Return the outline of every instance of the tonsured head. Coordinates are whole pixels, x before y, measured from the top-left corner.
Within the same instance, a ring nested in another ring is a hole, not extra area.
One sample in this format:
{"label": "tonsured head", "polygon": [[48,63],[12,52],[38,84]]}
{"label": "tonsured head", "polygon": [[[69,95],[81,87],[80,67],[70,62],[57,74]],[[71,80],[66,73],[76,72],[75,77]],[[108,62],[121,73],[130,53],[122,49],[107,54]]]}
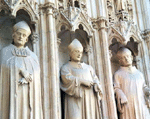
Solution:
{"label": "tonsured head", "polygon": [[132,65],[133,59],[132,52],[127,48],[123,48],[119,49],[119,51],[117,52],[117,56],[119,60],[120,65],[123,66],[127,67]]}
{"label": "tonsured head", "polygon": [[69,51],[69,53],[71,61],[78,62],[81,60],[83,52],[83,47],[81,43],[76,39],[74,39],[70,44],[68,47]]}

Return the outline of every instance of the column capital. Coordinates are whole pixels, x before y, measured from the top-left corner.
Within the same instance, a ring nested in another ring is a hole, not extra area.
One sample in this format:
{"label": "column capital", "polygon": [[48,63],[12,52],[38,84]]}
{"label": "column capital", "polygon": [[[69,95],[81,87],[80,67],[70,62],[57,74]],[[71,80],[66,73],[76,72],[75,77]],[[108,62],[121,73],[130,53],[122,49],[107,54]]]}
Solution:
{"label": "column capital", "polygon": [[104,29],[108,27],[108,21],[105,17],[101,16],[101,17],[96,18],[98,19],[91,19],[93,26],[94,29],[99,30]]}
{"label": "column capital", "polygon": [[39,5],[39,9],[42,11],[43,9],[45,11],[47,15],[53,15],[53,12],[55,8],[55,4],[51,2],[46,2],[48,3],[42,4]]}
{"label": "column capital", "polygon": [[39,35],[37,33],[33,33],[31,36],[31,40],[34,45],[39,39]]}

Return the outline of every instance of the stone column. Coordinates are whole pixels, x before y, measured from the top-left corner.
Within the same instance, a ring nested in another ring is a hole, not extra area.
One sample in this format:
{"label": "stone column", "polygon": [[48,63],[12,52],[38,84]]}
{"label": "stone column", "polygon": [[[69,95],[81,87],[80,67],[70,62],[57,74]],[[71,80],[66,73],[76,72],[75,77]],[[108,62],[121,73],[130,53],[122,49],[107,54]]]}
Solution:
{"label": "stone column", "polygon": [[[142,43],[143,49],[141,50],[142,52],[143,63],[144,61],[143,65],[144,64],[143,66],[144,70],[143,74],[144,73],[146,77],[145,76],[147,84],[149,87],[150,85],[150,66],[149,68],[150,62],[150,30],[149,29],[145,30],[142,34],[142,38],[146,41],[145,42],[143,41]],[[145,47],[146,46],[148,47]]]}
{"label": "stone column", "polygon": [[60,104],[58,99],[60,95],[59,95],[58,91],[60,90],[59,85],[60,84],[56,81],[59,79],[57,72],[58,74],[57,69],[57,59],[56,55],[58,55],[57,52],[56,47],[57,49],[57,40],[56,35],[55,22],[54,11],[53,13],[54,9],[54,3],[50,2],[48,2],[44,5],[46,6],[47,22],[47,31],[48,47],[48,66],[50,85],[50,99],[49,97],[50,105],[50,112],[51,116],[48,118],[55,119],[60,119],[60,106],[59,106]]}
{"label": "stone column", "polygon": [[[150,30],[150,1],[148,0],[142,0],[141,3],[142,7],[140,8],[142,9],[143,21],[144,28],[145,30],[148,29]],[[140,19],[141,19],[141,18],[140,17]]]}
{"label": "stone column", "polygon": [[[106,27],[106,22],[107,22],[105,18],[101,17],[100,17],[92,22],[95,24],[97,24],[97,28],[99,37],[99,42],[100,42],[99,46],[101,49],[101,55],[100,53],[102,61],[103,78],[101,82],[102,82],[103,88],[104,91],[102,92],[104,93],[103,96],[104,96],[103,99],[104,103],[103,101],[103,107],[102,105],[104,112],[102,113],[106,112],[105,113],[104,115],[103,113],[104,119],[117,119],[117,116],[116,107],[114,94],[113,83],[111,68],[111,65],[109,56],[108,41]],[[105,107],[106,105],[107,107],[107,108]],[[106,114],[108,115],[105,115]]]}
{"label": "stone column", "polygon": [[55,24],[55,17],[54,12],[55,6],[54,2],[47,1],[45,4],[41,4],[40,7],[41,11],[40,20],[40,29],[41,37],[40,41],[41,49],[40,47],[41,59],[41,63],[42,73],[41,71],[42,77],[42,86],[43,103],[43,107],[44,119],[61,119],[61,116],[60,97],[59,79],[58,62],[57,54],[58,56],[57,47],[58,49],[57,42]]}
{"label": "stone column", "polygon": [[104,78],[103,73],[104,75],[103,68],[103,63],[102,61],[103,59],[101,51],[99,36],[99,32],[97,28],[98,27],[94,27],[95,31],[94,29],[95,32],[94,33],[95,45],[94,43],[95,52],[95,56],[94,56],[96,60],[96,63],[94,64],[97,64],[95,68],[96,68],[96,72],[100,80],[101,86],[102,84],[103,94],[102,102],[101,104],[103,119],[108,119],[106,118],[110,115],[108,115],[108,111],[106,110],[108,110],[107,105],[106,94],[105,87]]}
{"label": "stone column", "polygon": [[148,30],[146,30],[144,34],[144,38],[146,42],[148,48],[149,54],[149,59],[150,57],[150,29]]}
{"label": "stone column", "polygon": [[43,5],[41,5],[40,8],[40,21],[39,19],[40,23],[39,27],[40,43],[40,61],[41,75],[42,89],[41,87],[42,91],[42,95],[43,109],[43,115],[44,119],[48,119],[50,116],[49,105],[50,107],[49,99],[50,95],[49,97],[49,90],[47,89],[49,86],[48,70],[48,66],[47,65],[48,61],[47,54],[48,53],[47,48],[47,42],[46,31],[46,27],[45,12],[43,8]]}

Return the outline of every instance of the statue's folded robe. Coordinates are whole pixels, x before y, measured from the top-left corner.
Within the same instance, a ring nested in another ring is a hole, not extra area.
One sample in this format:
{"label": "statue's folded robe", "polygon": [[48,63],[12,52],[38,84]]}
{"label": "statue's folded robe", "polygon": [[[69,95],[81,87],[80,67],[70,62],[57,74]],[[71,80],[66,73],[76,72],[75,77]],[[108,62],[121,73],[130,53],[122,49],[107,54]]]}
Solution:
{"label": "statue's folded robe", "polygon": [[[41,94],[41,90],[40,73],[40,69],[37,57],[28,47],[24,48],[18,48],[12,44],[10,44],[10,45],[2,49],[0,53],[0,102],[1,100],[0,107],[0,118],[3,119],[30,119],[42,119],[42,113]],[[33,77],[31,78],[33,79],[30,83],[26,84],[19,84],[18,82],[23,76],[21,75],[19,70],[20,68],[24,69],[30,73],[31,73]]]}

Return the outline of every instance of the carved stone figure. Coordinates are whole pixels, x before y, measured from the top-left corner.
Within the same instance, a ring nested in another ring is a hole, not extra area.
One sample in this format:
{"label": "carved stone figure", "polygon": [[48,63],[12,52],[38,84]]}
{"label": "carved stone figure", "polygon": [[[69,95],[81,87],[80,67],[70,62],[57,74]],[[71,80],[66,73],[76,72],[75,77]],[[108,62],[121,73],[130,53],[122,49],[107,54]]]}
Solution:
{"label": "carved stone figure", "polygon": [[150,119],[150,116],[149,111],[146,104],[145,98],[150,95],[150,89],[146,86],[145,81],[145,80],[142,73],[138,70],[137,70],[135,66],[132,66],[133,58],[132,53],[129,49],[125,48],[121,48],[117,53],[117,56],[119,60],[120,65],[121,65],[119,69],[115,72],[114,77],[114,86],[116,97],[117,102],[117,106],[119,113],[119,118],[122,119]]}
{"label": "carved stone figure", "polygon": [[70,61],[66,64],[62,66],[61,71],[61,88],[65,93],[65,115],[65,119],[101,119],[100,104],[100,100],[102,93],[101,86],[99,81],[92,67],[91,66],[81,62],[82,52],[83,54],[83,48],[80,42],[76,39],[74,39],[70,45],[68,47],[70,54]]}
{"label": "carved stone figure", "polygon": [[127,8],[127,1],[125,0],[114,0],[116,8],[117,13],[119,11],[120,12],[121,11],[125,11]]}
{"label": "carved stone figure", "polygon": [[41,92],[40,71],[39,63],[37,57],[28,47],[24,47],[25,43],[28,41],[28,37],[31,33],[30,27],[28,25],[25,21],[20,21],[22,22],[19,22],[13,26],[13,36],[12,34],[13,39],[13,43],[6,47],[1,50],[0,55],[0,119],[43,119],[42,113]]}

